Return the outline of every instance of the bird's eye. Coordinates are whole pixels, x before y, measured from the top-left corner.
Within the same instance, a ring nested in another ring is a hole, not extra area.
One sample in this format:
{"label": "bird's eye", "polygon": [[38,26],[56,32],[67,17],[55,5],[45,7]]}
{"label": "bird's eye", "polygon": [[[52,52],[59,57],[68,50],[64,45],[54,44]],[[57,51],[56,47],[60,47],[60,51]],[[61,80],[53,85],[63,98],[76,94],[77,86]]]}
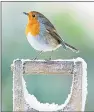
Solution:
{"label": "bird's eye", "polygon": [[33,14],[32,17],[35,17],[35,14]]}

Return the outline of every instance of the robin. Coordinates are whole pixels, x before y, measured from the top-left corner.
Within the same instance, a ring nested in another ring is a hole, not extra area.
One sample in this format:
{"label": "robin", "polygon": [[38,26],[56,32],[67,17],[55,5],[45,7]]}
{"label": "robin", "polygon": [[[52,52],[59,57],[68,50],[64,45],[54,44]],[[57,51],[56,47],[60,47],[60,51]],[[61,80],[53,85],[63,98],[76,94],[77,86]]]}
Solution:
{"label": "robin", "polygon": [[28,13],[24,12],[23,13],[28,16],[28,22],[26,28],[26,33],[27,39],[30,44],[34,49],[39,51],[42,52],[53,51],[60,47],[61,46],[65,49],[69,48],[70,49],[73,51],[78,52],[79,50],[72,46],[66,43],[59,35],[56,30],[54,26],[44,15],[39,12],[33,11],[32,11]]}

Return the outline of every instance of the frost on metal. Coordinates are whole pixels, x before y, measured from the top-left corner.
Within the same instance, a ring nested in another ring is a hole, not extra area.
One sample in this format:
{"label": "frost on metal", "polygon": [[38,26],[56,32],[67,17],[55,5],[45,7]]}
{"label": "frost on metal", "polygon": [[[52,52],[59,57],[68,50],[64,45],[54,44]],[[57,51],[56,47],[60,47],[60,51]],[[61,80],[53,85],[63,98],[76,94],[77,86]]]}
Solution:
{"label": "frost on metal", "polygon": [[[22,60],[17,59],[13,61],[12,67],[13,75],[13,111],[49,111],[83,111],[85,110],[85,106],[87,93],[87,65],[83,59],[81,58],[76,58],[78,59],[62,60],[53,60],[49,61],[41,60],[26,60],[20,59]],[[45,104],[38,101],[34,95],[29,94],[29,93],[26,87],[26,83],[23,77],[23,75],[30,74],[32,75],[32,73],[38,74],[37,75],[41,73],[46,74],[58,74],[56,73],[63,75],[67,74],[72,76],[72,84],[71,88],[70,93],[67,98],[64,104],[60,105],[53,103],[52,104],[46,103]]]}

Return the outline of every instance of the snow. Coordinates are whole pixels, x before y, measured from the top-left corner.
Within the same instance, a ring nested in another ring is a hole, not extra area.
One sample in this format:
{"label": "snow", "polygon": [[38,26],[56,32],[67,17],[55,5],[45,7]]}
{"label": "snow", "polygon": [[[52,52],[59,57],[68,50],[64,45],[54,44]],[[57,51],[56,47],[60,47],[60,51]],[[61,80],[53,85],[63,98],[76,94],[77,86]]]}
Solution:
{"label": "snow", "polygon": [[[71,91],[66,100],[64,104],[60,105],[53,103],[51,104],[47,103],[43,104],[45,103],[40,103],[36,98],[34,95],[29,94],[26,88],[26,83],[23,77],[22,76],[22,80],[24,91],[24,97],[26,101],[29,105],[30,107],[39,111],[46,111],[44,110],[48,111],[52,111],[63,110],[63,109],[68,103],[70,99],[72,94],[72,91],[73,87],[72,89],[73,84],[71,87]],[[75,65],[75,62],[80,61],[82,62],[83,71],[82,80],[82,111],[84,111],[86,99],[87,93],[87,65],[85,61],[81,58],[76,58],[78,59],[63,60],[64,61],[74,61],[74,63]],[[54,61],[62,61],[62,59],[57,59],[59,60],[51,60]],[[28,59],[26,60],[25,61],[31,61]],[[43,60],[36,60],[39,61],[45,61]],[[24,60],[22,60],[22,61],[24,64]]]}

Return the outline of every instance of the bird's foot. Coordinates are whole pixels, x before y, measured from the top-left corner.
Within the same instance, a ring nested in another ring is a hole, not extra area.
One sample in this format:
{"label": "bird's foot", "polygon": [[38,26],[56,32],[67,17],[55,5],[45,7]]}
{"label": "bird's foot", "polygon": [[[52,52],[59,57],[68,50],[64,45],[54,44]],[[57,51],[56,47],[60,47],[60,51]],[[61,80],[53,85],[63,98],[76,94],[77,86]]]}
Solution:
{"label": "bird's foot", "polygon": [[52,59],[52,57],[47,58],[49,59],[45,59],[45,61],[51,61]]}
{"label": "bird's foot", "polygon": [[35,57],[30,60],[36,61],[34,60],[38,60],[38,57]]}
{"label": "bird's foot", "polygon": [[36,57],[32,60],[38,60],[38,57]]}

